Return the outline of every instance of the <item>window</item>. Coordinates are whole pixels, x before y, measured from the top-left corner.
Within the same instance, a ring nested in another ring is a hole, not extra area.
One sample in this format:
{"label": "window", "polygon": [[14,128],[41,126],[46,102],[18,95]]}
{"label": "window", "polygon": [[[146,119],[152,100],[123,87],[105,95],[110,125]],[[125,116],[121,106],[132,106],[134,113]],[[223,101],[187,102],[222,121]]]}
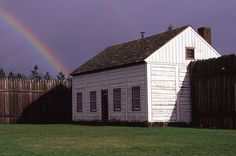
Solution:
{"label": "window", "polygon": [[138,86],[136,87],[132,87],[132,110],[135,111],[140,111],[141,110],[140,99],[140,87]]}
{"label": "window", "polygon": [[77,94],[77,112],[82,112],[82,93],[80,92],[78,93]]}
{"label": "window", "polygon": [[90,112],[96,112],[97,111],[96,106],[96,91],[92,91],[91,93],[90,91]]}
{"label": "window", "polygon": [[114,111],[121,111],[121,89],[119,88],[115,89],[113,89],[113,95],[114,107]]}
{"label": "window", "polygon": [[186,48],[186,59],[189,60],[193,60],[194,58],[194,48]]}

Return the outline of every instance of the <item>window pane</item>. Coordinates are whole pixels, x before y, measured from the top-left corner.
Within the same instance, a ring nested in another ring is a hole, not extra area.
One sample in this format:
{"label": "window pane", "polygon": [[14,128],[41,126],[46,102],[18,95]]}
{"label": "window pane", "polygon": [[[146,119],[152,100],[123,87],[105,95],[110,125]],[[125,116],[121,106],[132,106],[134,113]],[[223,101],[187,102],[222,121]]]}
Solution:
{"label": "window pane", "polygon": [[133,102],[134,107],[132,108],[135,110],[140,110],[140,100],[138,99],[134,99]]}
{"label": "window pane", "polygon": [[186,59],[194,59],[194,48],[187,48],[186,51]]}
{"label": "window pane", "polygon": [[96,112],[96,91],[92,91],[91,93],[90,91],[90,111],[92,112]]}
{"label": "window pane", "polygon": [[113,89],[113,95],[114,107],[114,111],[120,111],[121,109],[121,89],[119,88],[117,89]]}
{"label": "window pane", "polygon": [[132,109],[133,111],[137,111],[141,110],[140,97],[140,87],[139,86],[137,87],[132,87]]}
{"label": "window pane", "polygon": [[77,94],[77,112],[82,112],[82,93],[80,92],[78,93]]}
{"label": "window pane", "polygon": [[140,97],[139,93],[140,95],[139,90],[139,88],[134,88],[133,91],[133,98],[139,98]]}

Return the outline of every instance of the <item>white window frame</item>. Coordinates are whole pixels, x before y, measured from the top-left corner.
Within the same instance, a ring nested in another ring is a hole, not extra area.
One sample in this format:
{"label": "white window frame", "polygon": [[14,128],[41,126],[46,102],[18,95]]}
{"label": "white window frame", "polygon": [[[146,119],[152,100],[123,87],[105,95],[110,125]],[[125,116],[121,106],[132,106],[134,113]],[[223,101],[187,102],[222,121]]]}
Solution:
{"label": "white window frame", "polygon": [[97,96],[96,91],[91,91],[90,94],[90,112],[97,112],[97,100],[96,102],[97,97],[95,96]]}
{"label": "white window frame", "polygon": [[[77,111],[78,112],[83,112],[83,93],[81,92],[77,92],[76,97]],[[80,98],[80,99],[79,100],[79,98]]]}
{"label": "white window frame", "polygon": [[[187,60],[194,60],[195,58],[195,48],[193,47],[186,47],[186,53],[185,51],[186,59]],[[192,56],[193,54],[193,57],[189,57],[188,54],[189,49],[192,53],[193,52]]]}
{"label": "white window frame", "polygon": [[114,111],[121,111],[121,88],[117,88],[113,89],[113,101]]}
{"label": "white window frame", "polygon": [[140,86],[136,86],[132,87],[132,111],[141,111],[141,99],[140,90],[141,92]]}

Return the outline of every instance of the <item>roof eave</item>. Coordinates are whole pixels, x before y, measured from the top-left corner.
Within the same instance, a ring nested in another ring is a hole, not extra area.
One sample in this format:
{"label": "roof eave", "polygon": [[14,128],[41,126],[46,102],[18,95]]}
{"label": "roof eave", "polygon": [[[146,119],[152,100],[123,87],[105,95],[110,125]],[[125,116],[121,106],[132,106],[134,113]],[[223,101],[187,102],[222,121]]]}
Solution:
{"label": "roof eave", "polygon": [[74,77],[74,76],[78,76],[88,74],[99,72],[103,71],[112,70],[114,69],[127,67],[137,65],[143,64],[147,63],[143,60],[140,61],[131,63],[119,65],[117,66],[112,66],[104,68],[102,68],[94,70],[87,71],[81,72],[79,72],[75,73],[77,72],[72,72],[70,75]]}

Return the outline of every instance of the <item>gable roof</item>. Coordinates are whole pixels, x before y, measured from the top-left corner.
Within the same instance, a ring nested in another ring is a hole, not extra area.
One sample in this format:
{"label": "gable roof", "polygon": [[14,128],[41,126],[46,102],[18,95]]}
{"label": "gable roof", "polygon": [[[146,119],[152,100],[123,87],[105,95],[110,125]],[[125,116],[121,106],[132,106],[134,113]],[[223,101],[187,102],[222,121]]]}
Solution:
{"label": "gable roof", "polygon": [[188,25],[183,27],[172,30],[168,32],[164,32],[157,35],[152,36],[141,39],[136,40],[120,44],[108,47],[94,57],[87,61],[87,62],[80,66],[71,73],[72,76],[88,73],[103,70],[124,66],[143,63],[145,62],[144,60],[154,52],[164,45],[170,40],[176,36],[188,27],[190,26]]}

